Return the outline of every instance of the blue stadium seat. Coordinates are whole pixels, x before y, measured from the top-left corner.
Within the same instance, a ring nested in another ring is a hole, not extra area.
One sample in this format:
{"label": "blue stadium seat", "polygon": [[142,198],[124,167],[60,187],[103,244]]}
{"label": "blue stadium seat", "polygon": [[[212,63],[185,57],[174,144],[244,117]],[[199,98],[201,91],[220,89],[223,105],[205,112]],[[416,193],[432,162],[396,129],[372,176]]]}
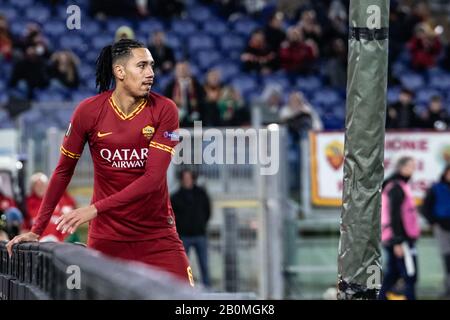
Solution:
{"label": "blue stadium seat", "polygon": [[404,73],[400,78],[400,80],[403,86],[413,91],[415,91],[424,87],[424,81],[423,77],[419,74],[415,73]]}
{"label": "blue stadium seat", "polygon": [[89,48],[88,47],[84,39],[81,35],[74,33],[69,33],[64,36],[60,38],[60,45],[61,49],[71,50],[76,52],[78,54],[87,52]]}
{"label": "blue stadium seat", "polygon": [[138,27],[138,31],[143,34],[148,38],[149,35],[156,31],[162,31],[165,29],[163,23],[155,18],[151,18],[151,19],[140,22]]}
{"label": "blue stadium seat", "polygon": [[41,90],[35,92],[35,94],[36,100],[39,102],[53,102],[64,101],[65,99],[64,95],[62,93],[53,91]]}
{"label": "blue stadium seat", "polygon": [[68,30],[65,21],[66,20],[62,21],[58,19],[52,19],[43,24],[42,29],[45,35],[47,35],[51,37],[59,37],[65,34]]}
{"label": "blue stadium seat", "polygon": [[214,49],[215,45],[215,43],[212,37],[208,35],[204,34],[195,34],[197,35],[193,35],[188,39],[188,43],[189,51],[191,52],[201,50],[210,50]]}
{"label": "blue stadium seat", "polygon": [[181,41],[179,36],[175,33],[173,32],[169,32],[167,33],[166,34],[166,42],[168,46],[175,50],[180,49],[183,45]]}
{"label": "blue stadium seat", "polygon": [[448,74],[444,74],[440,75],[435,75],[431,76],[429,83],[429,86],[432,88],[445,91],[450,90],[450,75]]}
{"label": "blue stadium seat", "polygon": [[222,80],[224,83],[228,83],[231,79],[240,73],[240,71],[239,66],[234,63],[230,62],[221,62],[212,68],[216,68],[220,71]]}
{"label": "blue stadium seat", "polygon": [[55,116],[59,125],[59,127],[65,127],[70,121],[71,117],[73,113],[73,109],[69,108],[62,108],[57,110],[56,111]]}
{"label": "blue stadium seat", "polygon": [[340,96],[337,92],[338,91],[331,89],[323,88],[320,90],[315,92],[313,96],[313,105],[318,104],[320,104],[326,108],[335,106],[342,103],[342,100]]}
{"label": "blue stadium seat", "polygon": [[322,87],[322,82],[320,78],[321,77],[313,76],[309,76],[307,77],[298,77],[296,81],[296,87],[301,91],[308,95],[313,93],[318,90]]}
{"label": "blue stadium seat", "polygon": [[17,8],[22,8],[22,9],[30,7],[33,5],[34,0],[13,0],[15,1],[11,1],[13,5]]}
{"label": "blue stadium seat", "polygon": [[197,32],[197,28],[195,23],[189,20],[174,20],[172,23],[172,31],[181,36],[188,36],[192,35]]}
{"label": "blue stadium seat", "polygon": [[29,22],[28,20],[16,19],[14,20],[9,22],[10,30],[13,34],[20,37],[23,36],[26,30],[26,26]]}
{"label": "blue stadium seat", "polygon": [[253,20],[249,19],[242,18],[244,19],[239,19],[234,22],[233,25],[233,29],[234,31],[247,37],[256,29],[260,26],[260,25]]}
{"label": "blue stadium seat", "polygon": [[71,101],[78,103],[87,98],[92,96],[96,94],[97,93],[93,90],[81,89],[82,90],[73,91],[71,94]]}
{"label": "blue stadium seat", "polygon": [[26,125],[29,124],[33,124],[41,121],[42,119],[42,113],[40,109],[33,108],[23,113],[22,119]]}
{"label": "blue stadium seat", "polygon": [[167,87],[171,81],[173,81],[174,78],[172,74],[167,74],[169,75],[158,75],[155,80],[155,84],[157,84],[157,88],[161,91],[159,92],[164,92]]}
{"label": "blue stadium seat", "polygon": [[221,48],[221,49],[226,52],[232,50],[236,50],[240,51],[244,50],[246,43],[243,37],[240,36],[236,34],[231,33],[223,35],[220,40]]}
{"label": "blue stadium seat", "polygon": [[440,96],[441,95],[439,91],[434,89],[424,88],[426,89],[422,89],[417,92],[415,97],[416,103],[421,104],[428,105],[428,102],[429,104],[431,98],[436,95]]}
{"label": "blue stadium seat", "polygon": [[281,73],[277,74],[274,74],[262,77],[263,84],[263,88],[264,87],[270,84],[276,84],[280,86],[282,87],[280,88],[288,88],[291,86],[290,82],[288,78],[285,74]]}
{"label": "blue stadium seat", "polygon": [[106,25],[106,31],[111,34],[112,39],[113,38],[117,29],[122,26],[128,26],[132,28],[133,30],[133,28],[129,20],[121,18],[116,18],[114,19],[108,19]]}
{"label": "blue stadium seat", "polygon": [[96,21],[91,19],[85,18],[85,19],[81,21],[81,29],[76,32],[81,32],[83,36],[84,36],[88,39],[87,40],[101,32],[101,28],[100,24]]}
{"label": "blue stadium seat", "polygon": [[79,76],[82,80],[86,81],[95,75],[95,67],[94,65],[82,64],[79,66],[78,73],[79,71]]}
{"label": "blue stadium seat", "polygon": [[43,24],[50,19],[50,11],[48,7],[40,6],[35,5],[35,6],[28,7],[25,12],[25,17],[31,21],[40,22],[38,23]]}
{"label": "blue stadium seat", "polygon": [[200,51],[195,54],[195,58],[197,62],[197,64],[203,71],[207,71],[209,69],[215,64],[219,62],[221,60],[222,56],[219,52],[215,51],[205,50],[201,50],[203,51]]}
{"label": "blue stadium seat", "polygon": [[13,7],[9,6],[5,6],[3,3],[1,6],[0,4],[0,13],[6,17],[9,22],[11,22],[16,19],[18,15],[17,10]]}
{"label": "blue stadium seat", "polygon": [[216,36],[221,36],[226,34],[228,32],[228,28],[226,23],[220,20],[216,19],[211,19],[203,22],[202,28],[204,33],[205,32]]}
{"label": "blue stadium seat", "polygon": [[390,104],[396,103],[398,100],[401,89],[399,86],[395,86],[397,87],[392,87],[388,88],[387,93],[387,103]]}
{"label": "blue stadium seat", "polygon": [[191,6],[189,7],[188,8],[188,14],[190,18],[191,19],[196,22],[201,22],[206,20],[212,17],[212,14],[208,7],[202,6]]}
{"label": "blue stadium seat", "polygon": [[249,91],[254,91],[258,88],[258,84],[254,77],[249,75],[239,75],[239,76],[233,78],[231,81],[232,86],[237,90],[243,95],[247,93]]}
{"label": "blue stadium seat", "polygon": [[113,40],[114,40],[113,37],[107,34],[100,34],[93,37],[91,43],[92,49],[98,52],[100,52],[101,49],[106,46],[112,44]]}

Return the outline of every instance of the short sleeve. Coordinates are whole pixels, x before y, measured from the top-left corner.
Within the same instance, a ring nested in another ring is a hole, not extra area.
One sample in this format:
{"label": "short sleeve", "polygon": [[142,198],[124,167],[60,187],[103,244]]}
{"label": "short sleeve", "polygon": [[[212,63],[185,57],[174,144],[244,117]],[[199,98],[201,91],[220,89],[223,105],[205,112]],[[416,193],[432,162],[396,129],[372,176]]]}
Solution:
{"label": "short sleeve", "polygon": [[75,110],[73,114],[67,129],[64,136],[63,142],[60,149],[61,153],[66,156],[73,159],[79,159],[82,153],[87,137],[87,133],[84,125],[82,124],[86,121],[83,121],[83,112],[84,108],[82,103]]}
{"label": "short sleeve", "polygon": [[168,101],[161,114],[161,120],[150,143],[149,147],[154,148],[165,151],[174,155],[175,153],[174,147],[178,144],[180,139],[178,131],[179,125],[178,109],[176,105],[173,101],[169,100]]}

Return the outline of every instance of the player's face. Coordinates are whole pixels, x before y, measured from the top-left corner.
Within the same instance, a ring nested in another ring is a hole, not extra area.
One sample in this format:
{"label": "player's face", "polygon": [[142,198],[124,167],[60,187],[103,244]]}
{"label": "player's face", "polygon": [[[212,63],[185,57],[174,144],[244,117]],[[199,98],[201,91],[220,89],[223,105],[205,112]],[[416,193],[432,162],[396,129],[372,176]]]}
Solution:
{"label": "player's face", "polygon": [[132,50],[132,56],[126,61],[124,74],[123,83],[125,87],[130,93],[132,95],[136,97],[143,97],[147,96],[153,84],[154,78],[154,70],[153,72],[154,61],[152,56],[149,50],[145,48],[137,48]]}

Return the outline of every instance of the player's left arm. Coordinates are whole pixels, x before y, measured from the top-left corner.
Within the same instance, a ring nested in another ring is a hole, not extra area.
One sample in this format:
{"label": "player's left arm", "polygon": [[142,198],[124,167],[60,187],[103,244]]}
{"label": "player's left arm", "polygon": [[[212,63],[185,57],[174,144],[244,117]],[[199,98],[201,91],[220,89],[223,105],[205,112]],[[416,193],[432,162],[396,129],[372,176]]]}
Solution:
{"label": "player's left arm", "polygon": [[88,207],[80,208],[60,218],[58,222],[58,231],[73,233],[78,226],[94,218],[98,215],[103,214],[112,209],[122,208],[143,198],[162,187],[165,180],[166,174],[171,161],[171,158],[175,153],[174,147],[178,144],[177,131],[179,124],[177,107],[172,101],[166,105],[161,116],[162,118],[160,123],[156,129],[154,136],[149,145],[149,151],[144,174],[126,187],[120,191],[106,198],[100,200]]}

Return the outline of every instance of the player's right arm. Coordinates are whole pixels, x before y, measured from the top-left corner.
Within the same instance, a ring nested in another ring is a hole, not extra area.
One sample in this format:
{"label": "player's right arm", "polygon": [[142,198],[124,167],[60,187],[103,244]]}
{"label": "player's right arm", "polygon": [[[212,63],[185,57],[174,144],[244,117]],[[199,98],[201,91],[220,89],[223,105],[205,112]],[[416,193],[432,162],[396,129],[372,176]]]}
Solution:
{"label": "player's right arm", "polygon": [[31,231],[15,237],[7,244],[7,248],[10,255],[12,254],[12,246],[17,243],[27,241],[37,241],[47,226],[54,211],[57,205],[69,184],[77,163],[80,157],[87,139],[89,116],[85,110],[85,103],[82,102],[76,109],[64,137],[63,142],[60,148],[61,153],[59,161],[56,168],[53,173],[43,200],[34,224]]}

